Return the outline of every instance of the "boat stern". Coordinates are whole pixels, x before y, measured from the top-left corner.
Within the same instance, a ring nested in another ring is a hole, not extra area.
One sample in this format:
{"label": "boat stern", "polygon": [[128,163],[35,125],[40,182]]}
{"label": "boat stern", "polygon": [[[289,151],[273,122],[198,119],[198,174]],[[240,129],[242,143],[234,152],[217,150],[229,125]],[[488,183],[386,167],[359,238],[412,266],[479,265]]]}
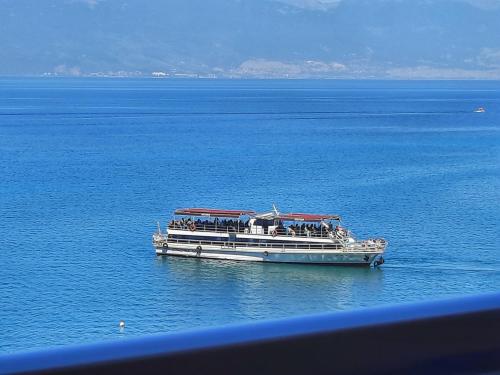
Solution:
{"label": "boat stern", "polygon": [[380,238],[378,239],[372,240],[375,244],[375,248],[378,253],[379,254],[374,257],[374,259],[372,263],[374,267],[376,267],[380,266],[385,263],[385,260],[383,256],[384,253],[388,244],[386,240],[384,238]]}
{"label": "boat stern", "polygon": [[375,239],[371,239],[356,241],[348,245],[347,247],[350,251],[355,252],[359,252],[364,254],[364,259],[367,263],[376,267],[382,265],[385,261],[383,257],[388,244],[386,240],[382,238]]}

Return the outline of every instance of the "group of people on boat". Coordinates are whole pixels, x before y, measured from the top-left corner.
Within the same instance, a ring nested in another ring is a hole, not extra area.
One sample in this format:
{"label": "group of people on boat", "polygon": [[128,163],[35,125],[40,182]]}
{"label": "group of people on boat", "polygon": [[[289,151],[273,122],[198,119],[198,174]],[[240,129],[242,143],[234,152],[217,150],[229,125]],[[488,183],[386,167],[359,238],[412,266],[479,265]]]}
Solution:
{"label": "group of people on boat", "polygon": [[293,235],[291,236],[300,235],[304,235],[309,237],[314,236],[320,236],[324,233],[328,233],[327,232],[324,228],[323,231],[321,225],[307,224],[303,223],[302,225],[296,224],[289,225],[287,228],[287,233]]}
{"label": "group of people on boat", "polygon": [[287,227],[286,230],[287,234],[294,236],[298,235],[299,236],[316,237],[329,236],[334,235],[342,237],[348,234],[346,230],[338,225],[335,227],[330,223],[324,222],[319,223],[321,224],[307,224],[303,223],[302,225],[297,224],[293,224]]}
{"label": "group of people on boat", "polygon": [[[249,219],[245,222],[241,220],[224,219],[204,220],[199,219],[195,220],[188,218],[182,218],[179,220],[172,220],[168,226],[173,229],[183,229],[193,231],[197,230],[210,231],[236,231],[248,233],[249,229]],[[334,235],[340,237],[347,235],[347,231],[339,226],[334,227],[331,223],[322,222],[318,224],[292,224],[286,227],[281,220],[278,226],[273,230],[268,233],[274,236],[279,235],[285,235],[311,237],[321,237]]]}
{"label": "group of people on boat", "polygon": [[182,218],[179,220],[172,220],[169,225],[170,228],[177,229],[188,229],[192,231],[197,230],[213,230],[217,229],[225,231],[228,229],[235,231],[239,229],[241,231],[248,226],[249,221],[244,222],[240,220],[219,220],[217,217],[213,220],[199,220],[201,219],[193,220],[190,218]]}

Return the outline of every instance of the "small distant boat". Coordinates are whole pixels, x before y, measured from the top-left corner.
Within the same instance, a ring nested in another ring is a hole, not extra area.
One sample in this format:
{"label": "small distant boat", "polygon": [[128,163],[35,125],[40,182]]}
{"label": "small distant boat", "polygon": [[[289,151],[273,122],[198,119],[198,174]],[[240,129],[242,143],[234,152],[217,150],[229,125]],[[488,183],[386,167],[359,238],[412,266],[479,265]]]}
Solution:
{"label": "small distant boat", "polygon": [[336,215],[293,213],[281,213],[274,207],[273,211],[259,214],[251,210],[231,210],[196,208],[188,208],[176,210],[166,232],[162,232],[158,223],[158,232],[153,235],[153,245],[158,255],[167,255],[216,259],[287,263],[295,263],[378,266],[384,263],[383,254],[387,245],[386,240],[382,238],[357,240],[349,230],[340,226],[340,217]]}
{"label": "small distant boat", "polygon": [[486,112],[485,108],[483,107],[479,107],[473,111],[476,113],[482,113]]}

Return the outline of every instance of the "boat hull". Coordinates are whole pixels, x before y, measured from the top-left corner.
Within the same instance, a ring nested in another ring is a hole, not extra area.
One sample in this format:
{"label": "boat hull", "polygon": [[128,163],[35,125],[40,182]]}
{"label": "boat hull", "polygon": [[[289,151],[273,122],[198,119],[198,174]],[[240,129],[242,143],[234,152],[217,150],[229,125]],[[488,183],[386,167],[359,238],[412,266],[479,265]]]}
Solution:
{"label": "boat hull", "polygon": [[163,246],[155,246],[157,255],[164,255],[189,257],[226,260],[284,263],[319,264],[346,265],[353,265],[370,266],[378,256],[382,255],[382,251],[355,251],[337,250],[333,251],[323,250],[315,251],[302,249],[271,249],[265,250],[261,248],[252,249],[247,247],[241,247],[201,246],[193,244],[183,244],[176,243],[172,244],[163,244]]}

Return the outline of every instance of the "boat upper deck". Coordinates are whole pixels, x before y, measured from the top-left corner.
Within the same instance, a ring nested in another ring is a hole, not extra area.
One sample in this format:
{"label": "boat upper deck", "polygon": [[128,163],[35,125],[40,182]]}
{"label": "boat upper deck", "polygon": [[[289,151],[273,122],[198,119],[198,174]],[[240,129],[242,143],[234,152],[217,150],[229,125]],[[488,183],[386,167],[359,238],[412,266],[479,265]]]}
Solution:
{"label": "boat upper deck", "polygon": [[[189,208],[175,210],[175,215],[181,215],[180,221],[175,219],[171,221],[168,227],[170,229],[195,231],[201,232],[256,234],[278,236],[306,237],[327,238],[333,236],[343,237],[348,235],[348,231],[338,226],[335,227],[328,221],[333,220],[340,220],[339,215],[332,215],[297,213],[292,213],[282,214],[276,211],[267,213],[257,214],[253,211],[249,210],[226,210],[199,208]],[[286,221],[291,224],[285,225]],[[241,219],[246,216],[246,220]]]}

